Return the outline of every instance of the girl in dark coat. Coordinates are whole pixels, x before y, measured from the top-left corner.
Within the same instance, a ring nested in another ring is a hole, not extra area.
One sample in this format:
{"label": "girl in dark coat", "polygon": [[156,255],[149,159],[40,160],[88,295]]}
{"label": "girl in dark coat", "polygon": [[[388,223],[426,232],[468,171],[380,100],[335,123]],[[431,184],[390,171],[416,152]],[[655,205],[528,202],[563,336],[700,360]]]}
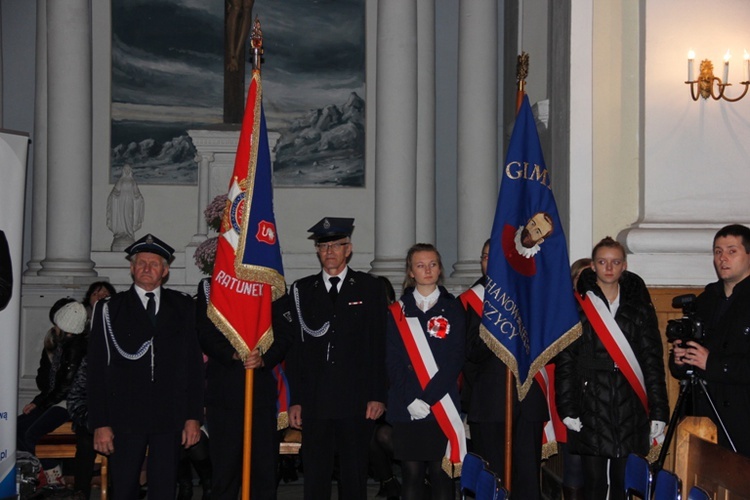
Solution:
{"label": "girl in dark coat", "polygon": [[[406,261],[406,277],[404,294],[401,298],[401,309],[392,310],[388,323],[386,360],[389,380],[388,408],[387,417],[393,426],[394,457],[401,460],[403,480],[402,498],[406,500],[421,499],[424,492],[425,473],[428,473],[432,500],[452,499],[454,495],[453,479],[442,470],[448,441],[435,416],[436,405],[447,395],[455,409],[460,410],[457,379],[463,365],[465,340],[464,313],[461,303],[438,284],[442,274],[441,257],[433,245],[417,244],[409,250]],[[419,320],[419,327],[412,331],[416,340],[429,348],[429,356],[434,359],[437,369],[423,389],[417,374],[420,368],[411,359],[405,343],[404,332],[397,323],[397,317]],[[462,426],[459,443],[465,451],[465,439]]]}
{"label": "girl in dark coat", "polygon": [[[72,299],[62,299],[55,304],[50,312],[54,325],[45,339],[45,348],[42,354],[36,380],[40,393],[28,404],[23,409],[17,420],[17,450],[34,453],[37,442],[43,436],[68,421],[69,417],[65,402],[79,366],[87,351],[87,338],[85,334],[87,319],[84,306]],[[43,464],[48,483],[61,484],[62,471],[54,461],[44,460]]]}
{"label": "girl in dark coat", "polygon": [[[593,248],[591,269],[582,271],[577,286],[585,312],[581,312],[582,336],[559,355],[556,370],[556,400],[559,413],[568,429],[568,442],[571,452],[582,455],[585,499],[594,500],[607,498],[607,468],[609,462],[609,498],[613,500],[624,498],[624,473],[628,453],[648,454],[651,441],[662,434],[669,414],[661,340],[654,308],[643,279],[627,271],[624,247],[608,236]],[[601,320],[610,322],[609,332],[617,339],[625,357],[616,361],[600,339],[601,331],[595,330],[590,319],[598,314],[591,311],[597,303]],[[641,373],[640,382],[637,376],[627,379],[628,365]],[[642,398],[638,396],[634,385],[641,388]]]}

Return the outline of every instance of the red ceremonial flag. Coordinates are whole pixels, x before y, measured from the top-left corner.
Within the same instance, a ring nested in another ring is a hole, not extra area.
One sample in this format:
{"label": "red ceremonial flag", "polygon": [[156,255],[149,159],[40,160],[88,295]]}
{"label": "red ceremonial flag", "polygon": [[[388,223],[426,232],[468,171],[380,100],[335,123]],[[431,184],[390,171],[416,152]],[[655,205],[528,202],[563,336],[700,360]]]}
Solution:
{"label": "red ceremonial flag", "polygon": [[286,288],[273,208],[272,170],[265,119],[262,107],[262,88],[259,70],[253,69],[233,172],[229,187],[227,205],[222,219],[212,280],[208,315],[244,359],[251,350],[258,346],[264,350],[272,343],[271,302],[285,293]]}

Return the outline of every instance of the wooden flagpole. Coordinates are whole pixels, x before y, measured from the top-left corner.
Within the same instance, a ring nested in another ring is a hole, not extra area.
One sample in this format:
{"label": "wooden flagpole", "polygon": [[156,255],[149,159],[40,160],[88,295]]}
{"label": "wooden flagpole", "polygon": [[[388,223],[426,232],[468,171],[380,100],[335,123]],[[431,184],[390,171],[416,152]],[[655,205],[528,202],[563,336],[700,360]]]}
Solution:
{"label": "wooden flagpole", "polygon": [[[250,500],[252,459],[251,461],[252,439],[253,392],[254,390],[254,369],[246,370],[245,385],[244,426],[243,453],[243,464],[241,498],[243,500]],[[258,18],[256,15],[251,36],[251,61],[254,69],[260,72],[261,68],[263,50],[262,43],[263,43],[261,26]]]}
{"label": "wooden flagpole", "polygon": [[241,496],[242,500],[250,500],[251,472],[252,465],[251,461],[252,439],[253,392],[254,388],[254,369],[246,369],[245,386],[244,423],[242,485]]}
{"label": "wooden flagpole", "polygon": [[[503,475],[505,488],[511,491],[512,471],[512,455],[513,437],[512,432],[513,426],[514,382],[514,376],[509,367],[506,367],[506,383],[505,428],[504,468]],[[517,78],[518,86],[516,98],[516,114],[518,114],[525,94],[525,80],[528,74],[529,56],[526,52],[521,52],[517,61]]]}

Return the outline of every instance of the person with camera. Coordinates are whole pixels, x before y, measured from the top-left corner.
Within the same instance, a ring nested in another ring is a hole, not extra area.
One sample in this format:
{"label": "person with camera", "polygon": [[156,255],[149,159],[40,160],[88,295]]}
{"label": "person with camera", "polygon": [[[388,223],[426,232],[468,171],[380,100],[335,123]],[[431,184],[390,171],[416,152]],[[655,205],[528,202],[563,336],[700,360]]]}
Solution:
{"label": "person with camera", "polygon": [[[707,391],[716,408],[718,415],[712,410],[710,402],[703,391],[693,391],[694,401],[693,414],[700,416],[708,416],[717,424],[719,445],[732,449],[730,440],[734,443],[737,452],[750,458],[750,427],[746,426],[750,410],[750,229],[744,225],[734,224],[723,227],[716,233],[713,243],[713,264],[719,280],[706,286],[704,291],[695,301],[695,317],[704,324],[702,338],[693,340],[675,339],[670,360],[670,372],[677,378],[686,378],[690,369],[699,378],[705,381]],[[719,416],[725,425],[727,432],[722,432]]]}

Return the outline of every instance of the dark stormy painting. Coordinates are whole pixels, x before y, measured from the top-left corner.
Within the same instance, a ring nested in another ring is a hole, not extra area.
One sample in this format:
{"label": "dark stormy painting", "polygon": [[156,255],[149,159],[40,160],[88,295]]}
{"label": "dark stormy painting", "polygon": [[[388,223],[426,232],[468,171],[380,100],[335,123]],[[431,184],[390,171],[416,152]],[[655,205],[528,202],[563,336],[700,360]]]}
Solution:
{"label": "dark stormy painting", "polygon": [[[203,128],[220,128],[223,120],[224,38],[224,13],[227,4],[244,0],[112,0],[112,140],[110,181],[114,183],[120,176],[124,165],[131,165],[140,184],[196,184],[198,176],[195,150],[186,130]],[[364,186],[365,112],[365,0],[255,0],[252,15],[261,21],[264,47],[262,72],[263,96],[273,160],[275,186]],[[245,72],[247,85],[251,68],[246,63]]]}

